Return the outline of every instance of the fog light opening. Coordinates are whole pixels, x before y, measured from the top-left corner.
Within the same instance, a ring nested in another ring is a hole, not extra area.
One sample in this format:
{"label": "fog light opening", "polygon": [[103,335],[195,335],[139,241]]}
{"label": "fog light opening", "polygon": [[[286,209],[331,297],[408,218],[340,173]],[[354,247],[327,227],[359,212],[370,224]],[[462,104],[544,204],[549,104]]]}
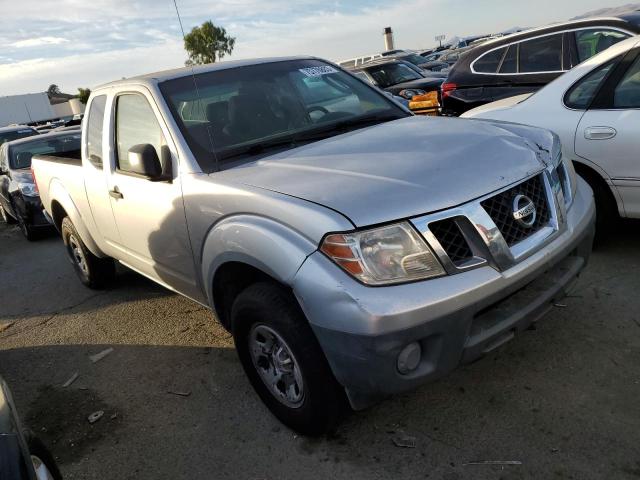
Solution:
{"label": "fog light opening", "polygon": [[422,351],[420,344],[417,342],[412,342],[403,348],[399,354],[397,360],[397,369],[402,374],[408,374],[416,370],[419,365],[421,359]]}

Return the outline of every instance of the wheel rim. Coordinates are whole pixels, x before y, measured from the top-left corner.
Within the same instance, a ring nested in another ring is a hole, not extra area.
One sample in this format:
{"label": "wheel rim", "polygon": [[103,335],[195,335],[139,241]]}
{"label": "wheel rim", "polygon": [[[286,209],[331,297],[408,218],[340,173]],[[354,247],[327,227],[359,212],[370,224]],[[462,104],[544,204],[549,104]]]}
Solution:
{"label": "wheel rim", "polygon": [[53,480],[53,477],[46,465],[40,458],[34,455],[31,455],[32,462],[37,480]]}
{"label": "wheel rim", "polygon": [[290,348],[281,336],[273,329],[265,325],[256,325],[251,330],[249,336],[249,348],[253,364],[261,379],[272,395],[289,408],[299,408],[304,400],[304,385],[299,365]]}
{"label": "wheel rim", "polygon": [[0,214],[2,218],[2,219],[5,223],[9,223],[7,221],[7,215],[3,207],[0,204]]}
{"label": "wheel rim", "polygon": [[68,240],[68,248],[69,254],[73,263],[77,266],[84,275],[88,275],[88,267],[84,253],[81,247],[79,241],[74,237],[76,236],[71,235]]}

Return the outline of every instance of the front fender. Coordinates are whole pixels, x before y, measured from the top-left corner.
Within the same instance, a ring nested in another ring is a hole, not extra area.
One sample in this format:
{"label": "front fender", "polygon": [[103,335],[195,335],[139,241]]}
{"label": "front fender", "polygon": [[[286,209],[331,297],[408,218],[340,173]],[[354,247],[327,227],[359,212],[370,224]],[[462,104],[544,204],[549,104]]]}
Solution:
{"label": "front fender", "polygon": [[317,245],[305,236],[270,218],[252,215],[238,215],[225,219],[213,226],[203,244],[201,255],[202,261],[202,277],[209,303],[213,308],[213,280],[217,270],[224,264],[230,262],[239,262],[247,264],[262,271],[285,285],[290,285],[296,273],[308,255],[317,250]]}
{"label": "front fender", "polygon": [[105,257],[105,255],[98,246],[91,235],[81,214],[75,203],[62,183],[58,179],[53,179],[49,185],[49,193],[48,197],[50,201],[46,208],[47,212],[53,216],[52,208],[53,202],[58,202],[62,207],[71,220],[82,240],[88,249],[95,255],[99,257]]}

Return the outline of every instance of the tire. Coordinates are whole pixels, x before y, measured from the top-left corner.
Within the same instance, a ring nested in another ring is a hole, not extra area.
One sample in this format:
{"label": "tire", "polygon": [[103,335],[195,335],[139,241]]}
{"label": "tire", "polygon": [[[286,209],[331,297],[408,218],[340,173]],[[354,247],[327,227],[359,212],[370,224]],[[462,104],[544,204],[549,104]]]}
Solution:
{"label": "tire", "polygon": [[29,431],[26,432],[25,438],[29,452],[32,456],[37,458],[46,468],[51,477],[55,480],[62,480],[62,476],[58,468],[53,456],[40,439],[36,437]]}
{"label": "tire", "polygon": [[1,204],[0,205],[0,215],[2,219],[7,225],[11,225],[16,223],[16,219],[15,219],[10,215],[9,215]]}
{"label": "tire", "polygon": [[109,285],[115,279],[115,264],[112,258],[100,258],[91,253],[82,240],[69,217],[65,217],[62,222],[61,227],[62,238],[69,258],[79,278],[84,285],[92,289],[102,289]]}
{"label": "tire", "polygon": [[[237,351],[244,370],[257,394],[273,414],[284,424],[298,433],[313,436],[324,434],[334,429],[348,409],[344,391],[333,376],[319,344],[296,300],[291,293],[276,283],[261,282],[252,285],[239,294],[233,304],[231,312],[232,331]],[[269,386],[266,378],[276,378],[272,375],[278,370],[275,365],[279,366],[285,373],[275,387]],[[281,348],[267,348],[274,343]],[[287,383],[291,388],[284,392]]]}
{"label": "tire", "polygon": [[29,241],[34,241],[38,239],[37,232],[29,225],[25,222],[23,218],[18,215],[17,222],[24,237]]}

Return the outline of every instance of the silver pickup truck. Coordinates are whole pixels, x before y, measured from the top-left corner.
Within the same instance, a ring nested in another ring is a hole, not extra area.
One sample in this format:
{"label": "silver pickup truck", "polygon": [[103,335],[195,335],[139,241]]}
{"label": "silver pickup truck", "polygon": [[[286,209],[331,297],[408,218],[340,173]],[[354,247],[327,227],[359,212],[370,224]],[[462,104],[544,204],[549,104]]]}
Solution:
{"label": "silver pickup truck", "polygon": [[594,206],[590,189],[561,156],[557,137],[545,130],[504,123],[416,117],[377,90],[337,66],[315,58],[299,57],[222,63],[145,75],[108,84],[92,91],[83,125],[81,159],[34,156],[33,170],[45,210],[62,235],[70,259],[84,284],[100,289],[114,278],[114,260],[215,311],[219,321],[232,332],[241,364],[260,398],[283,423],[304,434],[318,434],[334,426],[348,408],[362,409],[388,395],[412,389],[498,347],[541,317],[575,280],[589,259],[593,234]]}

